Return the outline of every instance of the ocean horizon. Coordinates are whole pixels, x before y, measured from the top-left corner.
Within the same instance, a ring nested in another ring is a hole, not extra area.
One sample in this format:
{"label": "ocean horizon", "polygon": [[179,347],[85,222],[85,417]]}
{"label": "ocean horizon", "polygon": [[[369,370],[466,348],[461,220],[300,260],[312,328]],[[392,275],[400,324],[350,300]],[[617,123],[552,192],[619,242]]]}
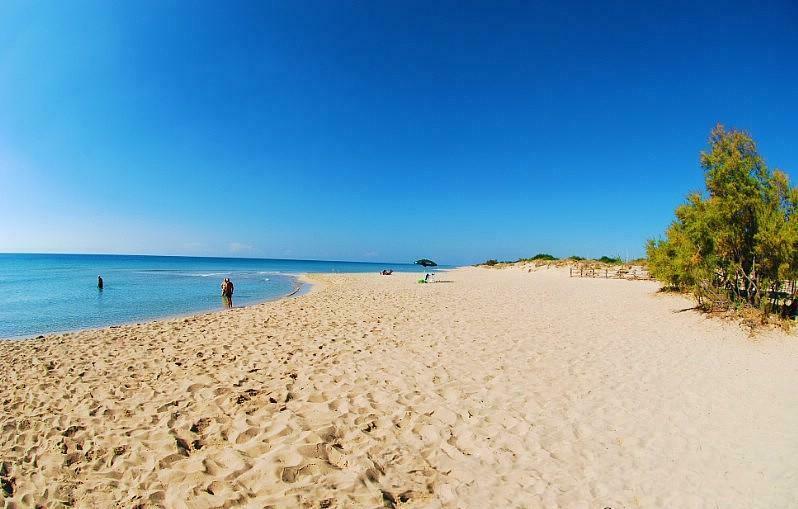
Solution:
{"label": "ocean horizon", "polygon": [[[302,285],[296,277],[304,273],[325,272],[378,272],[387,268],[401,273],[430,271],[414,264],[309,260],[139,255],[16,253],[0,253],[0,339],[21,338],[44,334],[138,322],[210,311],[223,308],[220,292],[220,282],[229,276],[235,285],[234,303],[236,307],[283,298],[299,290]],[[101,275],[105,284],[101,291],[97,286],[97,275]]]}

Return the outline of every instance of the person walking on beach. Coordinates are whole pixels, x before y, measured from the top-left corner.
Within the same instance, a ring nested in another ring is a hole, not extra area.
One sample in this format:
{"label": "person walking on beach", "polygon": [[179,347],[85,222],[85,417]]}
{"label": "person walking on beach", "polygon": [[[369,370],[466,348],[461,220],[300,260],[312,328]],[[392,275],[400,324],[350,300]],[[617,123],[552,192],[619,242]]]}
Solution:
{"label": "person walking on beach", "polygon": [[221,285],[222,294],[224,306],[228,308],[232,308],[233,306],[232,298],[234,290],[234,286],[229,278],[225,278]]}
{"label": "person walking on beach", "polygon": [[99,290],[102,290],[104,287],[104,285],[102,277],[99,275],[98,274],[97,281],[97,286]]}

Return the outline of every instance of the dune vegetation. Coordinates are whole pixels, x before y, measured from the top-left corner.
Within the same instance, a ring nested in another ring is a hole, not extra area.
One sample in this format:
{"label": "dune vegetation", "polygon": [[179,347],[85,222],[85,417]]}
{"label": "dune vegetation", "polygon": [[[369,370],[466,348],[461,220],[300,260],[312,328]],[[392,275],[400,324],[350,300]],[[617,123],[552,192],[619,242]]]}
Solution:
{"label": "dune vegetation", "polygon": [[771,171],[758,151],[755,142],[748,133],[716,125],[709,138],[709,150],[701,153],[700,160],[705,176],[705,191],[688,194],[686,202],[675,210],[675,219],[665,232],[664,238],[649,241],[647,247],[650,274],[667,286],[694,294],[702,308],[709,310],[754,309],[761,311],[763,319],[769,315],[794,316],[796,311],[796,282],[798,275],[798,190],[792,186],[786,173],[779,170]]}
{"label": "dune vegetation", "polygon": [[575,263],[581,263],[595,265],[615,265],[628,264],[645,265],[645,259],[638,259],[630,262],[626,262],[619,256],[612,257],[608,256],[602,256],[596,259],[592,259],[580,256],[574,255],[562,259],[547,253],[539,253],[531,257],[514,260],[500,261],[496,259],[490,259],[475,265],[480,266],[503,266],[516,264],[533,263],[537,265],[555,264],[556,265],[569,265]]}
{"label": "dune vegetation", "polygon": [[734,311],[751,312],[763,320],[775,315],[794,318],[798,312],[798,190],[792,186],[787,173],[778,169],[771,170],[759,153],[755,141],[748,133],[718,124],[711,131],[708,149],[699,155],[705,179],[705,190],[688,194],[684,203],[675,209],[675,218],[662,237],[647,241],[645,259],[625,260],[618,256],[602,256],[594,260],[575,255],[562,259],[547,253],[539,253],[531,257],[510,261],[488,260],[478,265],[496,267],[527,263],[565,265],[577,263],[582,267],[622,265],[646,267],[651,276],[664,284],[665,288],[689,293],[695,296],[700,308],[709,311]]}

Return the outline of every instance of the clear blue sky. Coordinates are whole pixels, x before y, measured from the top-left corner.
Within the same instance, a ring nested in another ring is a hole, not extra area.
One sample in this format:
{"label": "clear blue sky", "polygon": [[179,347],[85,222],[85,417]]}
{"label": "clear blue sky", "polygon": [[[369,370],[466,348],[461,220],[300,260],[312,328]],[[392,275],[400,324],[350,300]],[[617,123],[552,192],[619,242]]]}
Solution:
{"label": "clear blue sky", "polygon": [[543,250],[561,256],[642,255],[645,240],[662,232],[686,193],[703,185],[697,156],[715,122],[751,131],[768,163],[798,175],[798,4],[790,0],[776,2],[658,2],[270,2],[13,2],[0,2],[0,251],[136,253],[403,261],[426,257],[453,264],[528,256]]}

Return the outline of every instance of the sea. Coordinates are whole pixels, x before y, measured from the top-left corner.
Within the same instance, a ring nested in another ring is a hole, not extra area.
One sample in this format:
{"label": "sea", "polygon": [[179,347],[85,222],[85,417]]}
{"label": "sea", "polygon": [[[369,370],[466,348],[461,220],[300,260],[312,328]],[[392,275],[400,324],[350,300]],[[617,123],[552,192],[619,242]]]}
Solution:
{"label": "sea", "polygon": [[[177,316],[223,308],[220,285],[224,278],[230,278],[235,286],[233,303],[237,307],[265,301],[279,299],[304,290],[296,276],[305,273],[339,272],[344,273],[379,272],[385,268],[400,272],[422,272],[431,270],[412,264],[270,259],[123,255],[44,254],[0,254],[0,338],[13,338],[146,321],[162,317]],[[103,277],[104,287],[98,290],[97,276]]]}

